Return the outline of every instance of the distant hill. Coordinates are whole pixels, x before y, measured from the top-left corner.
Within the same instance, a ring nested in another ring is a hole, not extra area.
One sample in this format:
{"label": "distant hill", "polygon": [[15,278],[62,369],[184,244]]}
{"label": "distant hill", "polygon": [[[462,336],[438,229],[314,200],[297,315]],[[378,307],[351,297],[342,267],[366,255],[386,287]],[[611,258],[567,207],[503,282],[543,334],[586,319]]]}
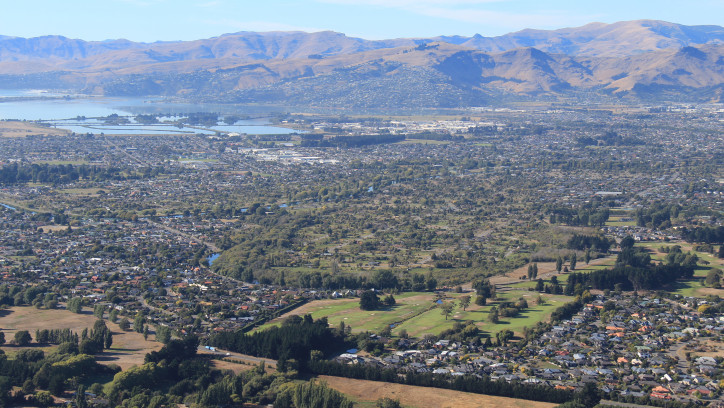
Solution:
{"label": "distant hill", "polygon": [[522,47],[534,47],[545,52],[569,55],[594,57],[609,56],[620,57],[671,48],[680,48],[693,45],[714,44],[724,44],[724,27],[716,26],[688,26],[653,20],[632,21],[618,22],[613,24],[591,23],[581,27],[552,30],[539,30],[527,29],[497,37],[489,37],[475,36],[459,45],[490,52],[500,52]]}
{"label": "distant hill", "polygon": [[453,36],[421,39],[364,40],[333,32],[305,33],[301,32],[237,33],[202,40],[183,42],[136,43],[125,40],[90,42],[54,36],[27,39],[0,36],[0,87],[34,87],[71,88],[110,95],[158,95],[179,96],[194,100],[360,107],[454,107],[484,104],[507,98],[552,98],[591,93],[610,96],[651,99],[660,98],[722,102],[724,78],[724,28],[717,26],[686,26],[659,21],[641,20],[611,24],[592,23],[581,27],[549,31],[525,30],[494,38]]}

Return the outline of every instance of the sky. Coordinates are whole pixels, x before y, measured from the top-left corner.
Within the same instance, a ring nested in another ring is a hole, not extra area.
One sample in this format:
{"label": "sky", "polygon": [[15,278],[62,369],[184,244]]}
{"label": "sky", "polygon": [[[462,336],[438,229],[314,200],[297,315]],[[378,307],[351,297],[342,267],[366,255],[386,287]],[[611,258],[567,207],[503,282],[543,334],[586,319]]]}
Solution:
{"label": "sky", "polygon": [[724,0],[470,0],[187,0],[6,0],[0,15],[0,35],[24,37],[56,35],[87,40],[125,39],[144,42],[203,39],[240,31],[303,31],[312,32],[330,30],[365,39],[384,39],[406,37],[430,37],[440,35],[497,36],[527,28],[550,29],[581,26],[591,22],[613,23],[619,21],[643,19],[661,20],[688,25],[724,25]]}

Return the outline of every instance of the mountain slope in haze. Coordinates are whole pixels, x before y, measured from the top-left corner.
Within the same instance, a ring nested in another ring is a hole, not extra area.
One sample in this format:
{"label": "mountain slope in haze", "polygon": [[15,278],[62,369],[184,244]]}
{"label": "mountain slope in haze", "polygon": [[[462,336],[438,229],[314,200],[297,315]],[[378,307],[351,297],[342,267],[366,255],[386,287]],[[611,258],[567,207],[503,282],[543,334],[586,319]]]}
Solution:
{"label": "mountain slope in haze", "polygon": [[13,70],[14,62],[35,61],[43,62],[35,72],[43,72],[49,70],[72,70],[99,71],[107,69],[121,69],[133,67],[148,67],[153,71],[159,64],[184,62],[189,64],[176,64],[179,72],[194,70],[200,64],[208,68],[237,63],[261,60],[302,58],[349,54],[382,48],[391,48],[415,42],[407,39],[374,41],[348,37],[340,33],[327,31],[314,33],[296,32],[240,32],[202,40],[172,42],[136,43],[125,40],[89,42],[57,36],[38,37],[29,39],[12,37],[0,38],[0,72],[9,73],[28,72],[21,69]]}
{"label": "mountain slope in haze", "polygon": [[608,95],[654,98],[663,89],[667,95],[678,92],[687,97],[701,97],[715,102],[720,94],[714,91],[724,81],[724,46],[715,45],[660,51],[624,58],[586,58],[546,53],[531,47],[492,54],[446,43],[430,43],[417,46],[375,50],[320,59],[305,58],[261,61],[213,70],[204,70],[184,74],[128,75],[106,82],[89,83],[93,91],[110,95],[140,95],[153,94],[178,95],[210,101],[298,104],[357,107],[388,106],[412,107],[416,105],[423,106],[454,107],[479,104],[501,98],[520,97],[554,97],[593,91]]}
{"label": "mountain slope in haze", "polygon": [[654,20],[638,20],[613,23],[614,24],[591,23],[581,27],[552,30],[538,30],[528,29],[496,37],[473,36],[470,40],[458,44],[468,47],[490,52],[500,52],[522,47],[534,47],[544,52],[580,56],[613,56],[620,57],[671,48],[681,48],[692,45],[713,44],[724,44],[724,27],[716,26],[689,26]]}
{"label": "mountain slope in haze", "polygon": [[554,98],[582,93],[629,97],[721,101],[724,78],[724,28],[716,26],[686,26],[656,21],[643,20],[610,24],[593,23],[582,27],[552,31],[526,30],[495,38],[448,36],[435,39],[405,39],[370,41],[332,32],[306,33],[297,32],[235,33],[209,39],[185,42],[134,43],[124,40],[86,42],[54,36],[31,39],[0,37],[0,87],[42,87],[81,89],[94,94],[137,96],[150,95],[178,96],[192,100],[364,107],[405,106],[453,107],[475,105],[504,98]]}
{"label": "mountain slope in haze", "polygon": [[41,63],[34,72],[43,72],[49,70],[100,70],[147,66],[151,69],[158,64],[188,62],[188,68],[184,69],[182,64],[177,64],[177,72],[189,71],[199,66],[198,61],[206,61],[204,67],[225,65],[260,60],[307,58],[320,58],[339,55],[347,55],[365,51],[435,42],[443,42],[493,53],[531,46],[545,52],[575,56],[626,56],[664,49],[706,44],[724,44],[724,28],[719,26],[687,26],[655,20],[638,20],[611,24],[593,23],[580,27],[555,30],[537,30],[529,29],[496,37],[481,37],[443,36],[434,38],[398,39],[374,41],[350,37],[343,34],[329,31],[312,33],[298,32],[239,32],[202,40],[147,43],[138,43],[125,40],[87,41],[56,36],[47,36],[34,38],[0,37],[0,73],[13,73],[28,72],[11,63],[22,61],[36,61]]}

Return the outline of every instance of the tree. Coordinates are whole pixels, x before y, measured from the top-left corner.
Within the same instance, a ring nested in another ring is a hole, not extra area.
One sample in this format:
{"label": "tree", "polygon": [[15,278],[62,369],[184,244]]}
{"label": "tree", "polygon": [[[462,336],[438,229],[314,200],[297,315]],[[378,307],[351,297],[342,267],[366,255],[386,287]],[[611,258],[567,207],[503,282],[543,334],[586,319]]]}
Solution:
{"label": "tree", "polygon": [[48,389],[52,395],[59,396],[63,396],[65,389],[65,380],[63,376],[59,375],[53,375],[50,379]]}
{"label": "tree", "polygon": [[134,331],[139,332],[137,333],[142,333],[143,331],[145,320],[142,314],[139,313],[135,315],[133,326]]}
{"label": "tree", "polygon": [[113,308],[109,314],[109,321],[113,322],[111,323],[116,323],[118,319],[118,315],[119,313],[117,309]]}
{"label": "tree", "polygon": [[54,400],[50,392],[46,391],[39,391],[35,396],[36,401],[40,407],[47,407],[51,406],[54,402]]}
{"label": "tree", "polygon": [[508,341],[513,338],[513,332],[510,330],[506,329],[496,333],[496,337],[498,341],[499,346],[500,344],[507,345]]}
{"label": "tree", "polygon": [[106,349],[110,349],[112,345],[113,340],[112,339],[112,334],[110,330],[109,330],[105,333],[104,340],[104,348]]}
{"label": "tree", "polygon": [[74,297],[76,298],[71,298],[67,303],[67,309],[72,312],[75,313],[81,313],[82,311],[82,298],[80,297]]}
{"label": "tree", "polygon": [[376,310],[380,307],[380,303],[379,299],[374,291],[368,290],[369,291],[364,291],[360,297],[360,308],[363,310]]}
{"label": "tree", "polygon": [[21,346],[25,346],[29,345],[32,339],[30,333],[26,330],[21,330],[16,332],[14,337],[15,343],[16,345]]}
{"label": "tree", "polygon": [[156,326],[156,341],[166,344],[170,341],[171,337],[171,330],[169,327],[161,325],[157,325],[159,326]]}
{"label": "tree", "polygon": [[475,300],[476,305],[483,306],[485,306],[487,302],[487,301],[486,297],[482,296],[477,296]]}
{"label": "tree", "polygon": [[430,273],[427,278],[426,285],[428,291],[435,291],[437,287],[437,280],[433,277],[434,276]]}
{"label": "tree", "polygon": [[441,314],[445,316],[445,317],[447,321],[448,317],[452,314],[453,309],[455,305],[454,302],[446,302],[448,303],[444,303],[440,306],[441,310]]}
{"label": "tree", "polygon": [[5,344],[6,341],[4,332],[0,332],[0,346]]}
{"label": "tree", "polygon": [[561,256],[558,256],[556,260],[556,270],[559,274],[561,272],[563,263],[563,260]]}
{"label": "tree", "polygon": [[460,305],[463,309],[465,311],[467,306],[469,306],[470,305],[471,297],[470,295],[465,295],[467,296],[463,296],[459,299]]}
{"label": "tree", "polygon": [[493,306],[490,311],[488,317],[488,321],[496,325],[499,321],[499,313],[497,309],[497,307]]}
{"label": "tree", "polygon": [[400,404],[399,400],[393,399],[392,399],[385,397],[386,398],[381,398],[376,401],[376,407],[379,408],[402,408],[401,404]]}
{"label": "tree", "polygon": [[78,408],[87,408],[88,406],[85,395],[85,386],[81,384],[82,385],[79,385],[76,391],[75,400],[75,406]]}
{"label": "tree", "polygon": [[94,316],[100,319],[102,319],[104,314],[105,308],[105,306],[100,304],[98,304],[94,306],[94,313],[93,311]]}
{"label": "tree", "polygon": [[629,236],[624,237],[621,241],[619,245],[622,250],[631,248],[634,246],[635,242],[634,238],[629,235]]}
{"label": "tree", "polygon": [[130,321],[126,318],[125,317],[121,319],[118,324],[120,329],[124,331],[127,331],[130,327]]}
{"label": "tree", "polygon": [[705,283],[707,286],[714,287],[719,287],[721,286],[720,282],[722,277],[722,271],[718,269],[711,269],[707,274],[706,278],[705,279]]}
{"label": "tree", "polygon": [[571,270],[575,270],[577,262],[577,255],[574,251],[573,254],[571,256],[570,264],[570,268]]}

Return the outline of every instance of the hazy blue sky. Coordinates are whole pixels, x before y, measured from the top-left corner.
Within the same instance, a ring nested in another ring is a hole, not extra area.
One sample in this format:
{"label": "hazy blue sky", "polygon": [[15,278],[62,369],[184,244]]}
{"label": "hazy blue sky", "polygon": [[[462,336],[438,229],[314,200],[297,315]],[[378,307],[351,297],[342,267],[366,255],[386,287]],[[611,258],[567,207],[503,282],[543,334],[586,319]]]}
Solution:
{"label": "hazy blue sky", "polygon": [[418,37],[455,34],[469,36],[478,33],[485,36],[495,36],[526,28],[550,29],[579,26],[594,21],[609,23],[623,20],[654,19],[690,25],[707,24],[724,25],[724,0],[536,0],[258,0],[7,0],[0,11],[0,35],[30,37],[53,34],[89,40],[125,38],[136,41],[187,40],[212,37],[228,32],[291,30],[313,31],[334,30],[351,36],[373,39],[404,37]]}

